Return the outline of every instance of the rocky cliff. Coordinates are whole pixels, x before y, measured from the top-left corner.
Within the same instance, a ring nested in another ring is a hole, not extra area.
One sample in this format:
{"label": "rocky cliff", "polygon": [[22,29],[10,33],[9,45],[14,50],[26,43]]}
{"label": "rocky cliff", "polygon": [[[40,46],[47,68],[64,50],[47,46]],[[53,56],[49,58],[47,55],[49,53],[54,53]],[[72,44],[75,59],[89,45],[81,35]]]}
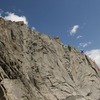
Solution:
{"label": "rocky cliff", "polygon": [[30,29],[22,22],[16,22],[6,21],[1,18],[0,19],[0,100],[100,100],[100,73],[95,63],[84,54],[82,54],[74,48],[70,46],[65,47],[60,41],[58,37],[53,38],[55,39],[50,38],[50,36],[43,34],[38,33],[40,32],[35,32]]}

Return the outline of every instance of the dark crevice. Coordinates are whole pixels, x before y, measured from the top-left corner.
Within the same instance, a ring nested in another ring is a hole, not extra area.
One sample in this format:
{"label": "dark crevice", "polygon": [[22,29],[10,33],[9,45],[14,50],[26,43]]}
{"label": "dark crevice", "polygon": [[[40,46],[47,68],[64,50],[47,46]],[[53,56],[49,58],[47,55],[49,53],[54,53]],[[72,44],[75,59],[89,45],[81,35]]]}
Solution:
{"label": "dark crevice", "polygon": [[4,61],[5,60],[0,59],[0,65],[8,77],[12,79],[17,79],[18,71],[17,72],[16,68],[13,67],[13,69],[10,65],[9,67],[9,64]]}
{"label": "dark crevice", "polygon": [[15,40],[15,38],[12,28],[11,30],[11,39],[14,40]]}
{"label": "dark crevice", "polygon": [[34,83],[34,85],[39,91],[39,87],[37,85],[37,80],[35,79],[33,79]]}
{"label": "dark crevice", "polygon": [[7,100],[5,96],[6,96],[6,89],[5,88],[1,83],[0,88],[0,100]]}
{"label": "dark crevice", "polygon": [[5,96],[4,96],[0,98],[0,100],[7,100]]}
{"label": "dark crevice", "polygon": [[89,92],[86,96],[90,96],[92,93],[93,92]]}
{"label": "dark crevice", "polygon": [[4,92],[0,84],[0,98],[4,96]]}
{"label": "dark crevice", "polygon": [[1,41],[0,41],[4,47],[5,47],[5,44]]}
{"label": "dark crevice", "polygon": [[74,82],[74,79],[72,74],[70,73],[68,73],[73,82]]}
{"label": "dark crevice", "polygon": [[49,77],[46,78],[49,80],[49,81],[51,85],[51,87],[55,87]]}

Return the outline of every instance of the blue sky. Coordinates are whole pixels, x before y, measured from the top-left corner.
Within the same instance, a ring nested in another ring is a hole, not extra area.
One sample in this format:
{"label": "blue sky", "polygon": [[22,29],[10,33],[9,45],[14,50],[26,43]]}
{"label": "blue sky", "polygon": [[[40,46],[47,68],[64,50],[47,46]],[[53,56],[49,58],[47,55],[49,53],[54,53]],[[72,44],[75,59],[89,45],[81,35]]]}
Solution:
{"label": "blue sky", "polygon": [[[1,14],[1,16],[8,18],[12,13],[18,17],[24,17],[25,19],[28,23],[29,27],[35,27],[36,30],[42,33],[44,33],[50,35],[51,37],[58,36],[59,36],[61,40],[65,45],[69,44],[72,45],[80,50],[82,49],[85,51],[87,51],[100,50],[100,44],[99,46],[100,40],[100,0],[28,0],[30,1],[24,0],[2,0],[0,4]],[[100,61],[100,57],[99,59],[98,63]],[[100,51],[99,54],[100,56]]]}

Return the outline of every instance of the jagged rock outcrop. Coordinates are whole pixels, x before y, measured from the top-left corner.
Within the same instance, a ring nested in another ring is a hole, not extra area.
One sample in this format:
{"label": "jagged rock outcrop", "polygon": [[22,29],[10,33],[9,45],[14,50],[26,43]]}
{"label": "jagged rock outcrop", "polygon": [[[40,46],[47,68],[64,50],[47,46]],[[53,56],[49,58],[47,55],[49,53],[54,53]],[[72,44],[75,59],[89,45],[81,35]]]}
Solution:
{"label": "jagged rock outcrop", "polygon": [[74,48],[70,46],[64,47],[62,43],[60,41],[58,37],[57,37],[53,39],[49,37],[50,36],[43,34],[38,33],[40,32],[34,32],[30,29],[22,22],[16,22],[6,21],[1,18],[0,21],[0,100],[100,100],[100,73],[95,63],[94,64],[90,58],[89,58],[84,54],[82,54]]}

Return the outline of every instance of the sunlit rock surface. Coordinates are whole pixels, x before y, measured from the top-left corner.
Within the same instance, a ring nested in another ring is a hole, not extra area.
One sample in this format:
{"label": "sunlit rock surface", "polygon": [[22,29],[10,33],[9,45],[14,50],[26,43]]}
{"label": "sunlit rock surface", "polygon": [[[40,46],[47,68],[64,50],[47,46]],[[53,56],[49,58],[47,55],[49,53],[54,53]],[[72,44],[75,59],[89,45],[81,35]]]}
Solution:
{"label": "sunlit rock surface", "polygon": [[58,37],[53,38],[55,39],[50,38],[50,36],[43,34],[38,33],[40,32],[34,32],[30,29],[22,22],[16,22],[6,21],[1,18],[0,21],[0,100],[100,100],[100,72],[94,62],[84,54],[82,54],[74,48],[70,46],[63,46]]}

